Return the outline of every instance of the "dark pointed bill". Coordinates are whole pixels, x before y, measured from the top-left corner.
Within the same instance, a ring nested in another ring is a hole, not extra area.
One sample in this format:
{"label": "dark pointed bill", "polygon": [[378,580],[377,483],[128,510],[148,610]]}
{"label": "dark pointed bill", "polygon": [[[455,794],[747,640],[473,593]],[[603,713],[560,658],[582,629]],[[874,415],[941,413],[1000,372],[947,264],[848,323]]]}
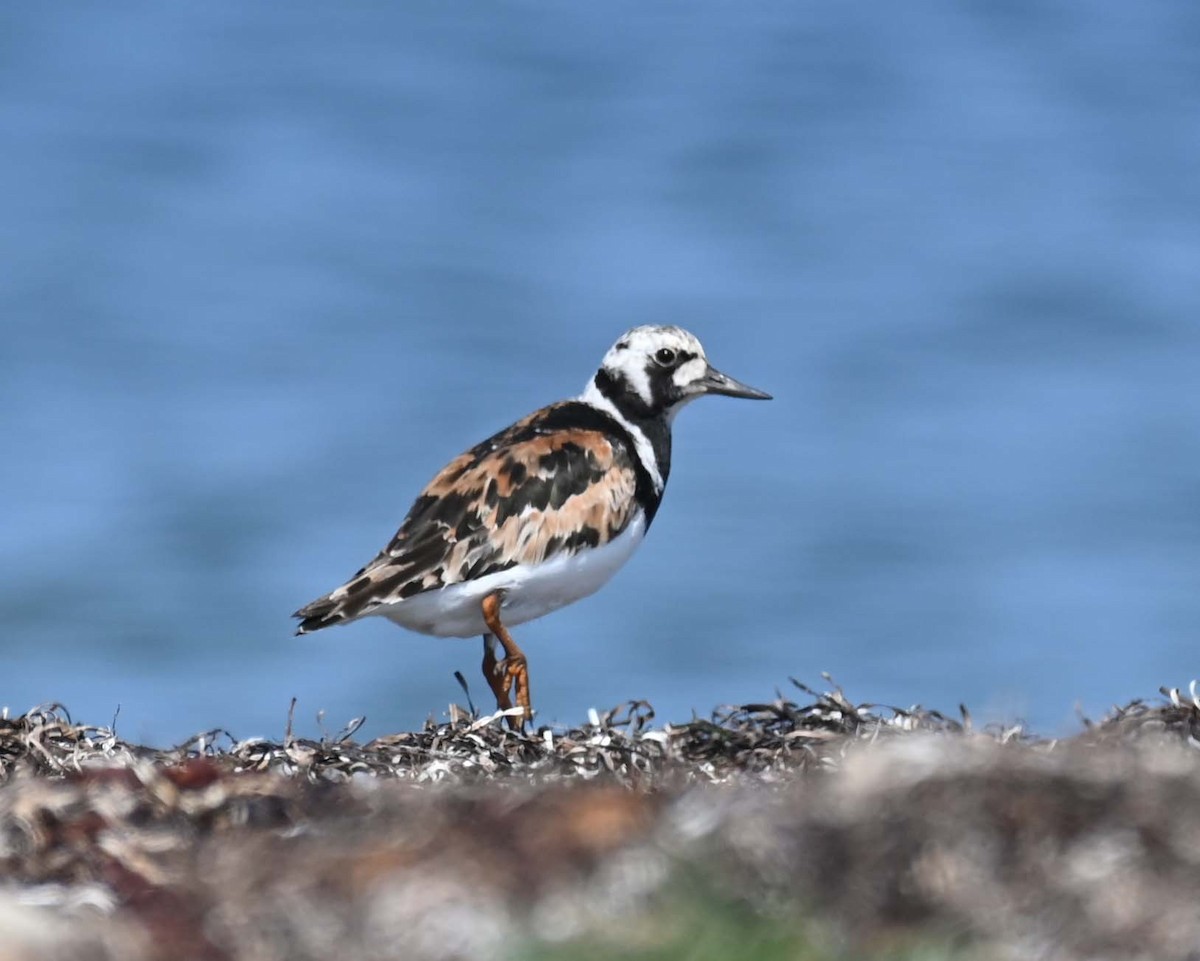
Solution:
{"label": "dark pointed bill", "polygon": [[704,393],[722,395],[741,398],[766,400],[773,399],[770,394],[744,384],[709,366],[704,376],[698,383]]}

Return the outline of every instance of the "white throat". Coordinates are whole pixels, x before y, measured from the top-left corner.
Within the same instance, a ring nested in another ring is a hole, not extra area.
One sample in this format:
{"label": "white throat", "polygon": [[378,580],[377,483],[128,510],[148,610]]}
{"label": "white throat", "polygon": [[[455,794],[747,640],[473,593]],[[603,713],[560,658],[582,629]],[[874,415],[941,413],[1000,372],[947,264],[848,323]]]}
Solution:
{"label": "white throat", "polygon": [[653,447],[641,429],[626,419],[609,399],[597,387],[594,380],[591,380],[579,398],[580,401],[603,411],[611,416],[629,432],[635,443],[636,455],[650,476],[656,492],[661,493],[664,487],[664,481],[658,468],[657,461]]}

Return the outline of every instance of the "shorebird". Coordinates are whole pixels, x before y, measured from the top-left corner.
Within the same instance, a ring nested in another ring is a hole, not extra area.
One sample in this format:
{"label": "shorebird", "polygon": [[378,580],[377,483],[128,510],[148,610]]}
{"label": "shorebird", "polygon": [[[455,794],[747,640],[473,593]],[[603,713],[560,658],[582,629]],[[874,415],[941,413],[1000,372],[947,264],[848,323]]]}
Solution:
{"label": "shorebird", "polygon": [[657,514],[670,469],[671,429],[675,416],[686,404],[706,394],[765,400],[771,397],[712,368],[697,337],[677,326],[639,326],[623,334],[605,355],[600,367],[579,398],[556,403],[533,412],[452,460],[420,493],[388,547],[341,586],[296,611],[299,635],[375,614],[422,634],[447,637],[483,636],[483,672],[501,711],[520,706],[522,721],[532,717],[527,658],[508,630],[594,593],[632,556]]}

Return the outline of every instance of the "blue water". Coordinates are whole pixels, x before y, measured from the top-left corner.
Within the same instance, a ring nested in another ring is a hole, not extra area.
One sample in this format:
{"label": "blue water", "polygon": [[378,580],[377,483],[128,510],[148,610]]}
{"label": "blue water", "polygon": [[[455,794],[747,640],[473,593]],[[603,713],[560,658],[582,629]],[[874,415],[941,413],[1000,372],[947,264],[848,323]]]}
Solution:
{"label": "blue water", "polygon": [[716,366],[777,395],[770,405],[708,399],[679,417],[672,479],[654,531],[634,561],[599,595],[521,629],[542,720],[571,722],[630,697],[649,698],[666,718],[768,696],[791,675],[816,683],[827,670],[856,698],[954,709],[963,699],[983,718],[1026,718],[1045,731],[1200,673],[1200,6],[1155,0],[962,6],[954,4],[659,4],[400,4],[9,5],[0,14],[0,426],[4,537],[0,543],[1,702],[16,710],[57,699],[87,719],[162,743],[219,724],[240,736],[281,734],[291,696],[304,734],[367,714],[366,735],[411,726],[463,699],[451,674],[462,669],[485,705],[477,641],[423,639],[380,621],[293,639],[289,611],[341,582],[389,539],[415,493],[449,457],[536,406],[578,392],[615,336],[634,323],[677,322],[700,334]]}

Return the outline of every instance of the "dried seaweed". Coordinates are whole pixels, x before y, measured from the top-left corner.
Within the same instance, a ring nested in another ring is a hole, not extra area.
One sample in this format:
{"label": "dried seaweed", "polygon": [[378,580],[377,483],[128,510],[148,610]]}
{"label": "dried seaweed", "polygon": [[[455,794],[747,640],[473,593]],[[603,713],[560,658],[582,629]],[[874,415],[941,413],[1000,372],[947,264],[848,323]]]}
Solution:
{"label": "dried seaweed", "polygon": [[1200,824],[1200,698],[1165,688],[1161,702],[1133,701],[1067,739],[1037,738],[1018,725],[977,727],[964,708],[954,718],[932,710],[855,703],[833,684],[819,691],[793,680],[789,695],[660,726],[644,701],[594,713],[577,727],[514,732],[503,713],[483,716],[452,706],[445,721],[359,744],[360,719],[318,740],[295,737],[289,722],[282,741],[241,740],[215,729],[166,750],[125,742],[109,727],[77,724],[60,704],[0,719],[0,931],[29,933],[7,957],[314,961],[333,955],[431,961],[520,955],[513,946],[542,938],[623,936],[631,929],[613,919],[637,917],[688,876],[759,914],[800,923],[813,911],[853,944],[903,931],[960,930],[1006,957],[1192,959],[1200,955],[1200,849],[1193,843]]}
{"label": "dried seaweed", "polygon": [[[654,727],[654,709],[645,701],[632,701],[604,712],[590,711],[587,722],[573,728],[545,726],[531,731],[513,731],[504,712],[482,715],[451,704],[446,721],[428,721],[420,731],[391,734],[358,744],[353,737],[364,719],[356,718],[337,734],[315,739],[293,737],[290,711],[284,740],[238,739],[221,729],[204,732],[165,750],[126,742],[109,727],[75,723],[61,704],[42,705],[16,718],[0,717],[0,780],[19,769],[45,776],[60,776],[99,766],[131,767],[141,763],[171,768],[202,757],[224,772],[270,772],[317,781],[342,782],[358,776],[392,777],[417,782],[466,782],[512,775],[535,783],[554,780],[604,778],[635,786],[648,786],[664,779],[706,782],[779,775],[836,767],[845,751],[856,743],[918,732],[952,736],[979,734],[1005,742],[1049,743],[1017,725],[990,725],[978,733],[965,706],[956,719],[922,707],[899,708],[852,702],[836,684],[820,691],[792,678],[791,685],[802,697],[791,699],[778,692],[773,701],[717,709],[708,717]],[[1163,702],[1133,701],[1096,722],[1084,719],[1081,737],[1089,741],[1163,734],[1200,747],[1200,702],[1193,682],[1189,695],[1163,687]]]}

